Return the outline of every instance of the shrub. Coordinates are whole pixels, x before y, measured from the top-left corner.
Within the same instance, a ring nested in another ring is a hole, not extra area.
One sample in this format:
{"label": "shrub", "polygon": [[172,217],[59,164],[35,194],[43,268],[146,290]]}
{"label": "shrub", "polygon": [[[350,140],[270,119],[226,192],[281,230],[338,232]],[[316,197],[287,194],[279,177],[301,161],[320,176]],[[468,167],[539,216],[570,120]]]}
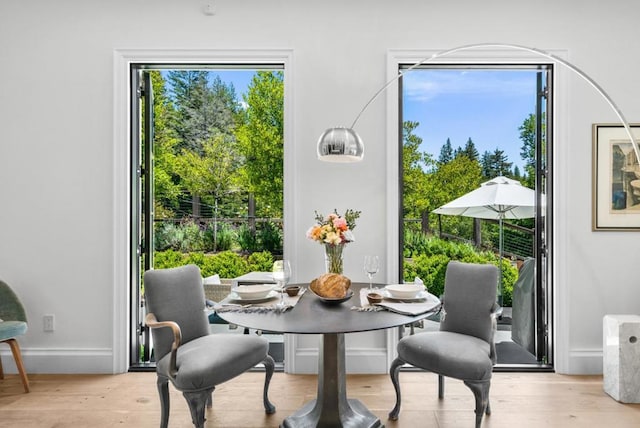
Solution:
{"label": "shrub", "polygon": [[204,251],[204,235],[199,225],[192,220],[188,220],[183,223],[180,226],[183,232],[183,239],[181,243],[180,249],[184,252],[200,251]]}
{"label": "shrub", "polygon": [[154,227],[154,247],[156,251],[163,251],[169,249],[180,250],[181,244],[183,240],[183,230],[171,222],[162,222],[160,223],[156,223]]}
{"label": "shrub", "polygon": [[239,254],[230,251],[226,251],[215,254],[206,254],[202,252],[181,253],[173,250],[169,250],[162,252],[156,252],[154,256],[154,267],[158,269],[163,268],[169,268],[192,264],[197,265],[200,269],[203,277],[219,274],[221,278],[232,278],[240,276],[253,270],[270,271],[273,262],[273,258],[269,252],[256,253],[246,258]]}
{"label": "shrub", "polygon": [[244,274],[250,272],[247,260],[241,256],[231,251],[224,251],[209,257],[205,266],[208,271],[219,274],[221,278],[233,278]]}
{"label": "shrub", "polygon": [[232,227],[228,224],[224,222],[217,222],[217,231],[215,235],[215,246],[214,243],[214,222],[209,222],[203,234],[204,244],[204,251],[224,251],[232,249],[233,244],[234,242],[235,234]]}
{"label": "shrub", "polygon": [[249,267],[249,271],[271,271],[274,260],[273,256],[270,252],[266,251],[256,252],[249,255],[247,259]]}
{"label": "shrub", "polygon": [[[412,258],[405,260],[403,276],[405,281],[410,282],[417,276],[425,283],[430,293],[439,296],[443,293],[446,267],[450,259],[468,263],[491,263],[499,267],[498,257],[490,251],[477,251],[473,245],[466,243],[461,243],[453,241],[446,241],[436,237],[428,237],[424,239],[414,238],[413,243],[419,243],[419,253]],[[512,306],[512,299],[513,285],[517,278],[517,269],[512,266],[508,260],[502,259],[503,306]]]}
{"label": "shrub", "polygon": [[249,252],[253,252],[258,250],[258,242],[257,238],[255,234],[246,224],[242,224],[238,229],[237,234],[237,240],[240,247],[242,251]]}
{"label": "shrub", "polygon": [[259,235],[259,240],[260,246],[263,251],[268,251],[275,254],[282,254],[282,234],[279,227],[272,222],[265,222],[260,230]]}
{"label": "shrub", "polygon": [[170,268],[184,265],[186,260],[186,255],[180,252],[170,249],[170,250],[158,252],[154,252],[154,268],[159,269]]}

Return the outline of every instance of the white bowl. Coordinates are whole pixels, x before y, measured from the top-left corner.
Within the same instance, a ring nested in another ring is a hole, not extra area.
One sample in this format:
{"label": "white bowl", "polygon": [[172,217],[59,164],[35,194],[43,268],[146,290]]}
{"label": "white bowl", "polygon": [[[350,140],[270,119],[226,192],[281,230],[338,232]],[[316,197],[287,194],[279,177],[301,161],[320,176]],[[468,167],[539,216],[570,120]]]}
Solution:
{"label": "white bowl", "polygon": [[396,284],[388,285],[384,288],[388,291],[392,298],[401,299],[410,299],[416,297],[420,292],[424,290],[424,285],[418,284],[406,283],[408,284]]}
{"label": "white bowl", "polygon": [[245,285],[236,287],[232,289],[241,299],[258,299],[265,298],[273,288],[275,284],[255,284],[253,285]]}

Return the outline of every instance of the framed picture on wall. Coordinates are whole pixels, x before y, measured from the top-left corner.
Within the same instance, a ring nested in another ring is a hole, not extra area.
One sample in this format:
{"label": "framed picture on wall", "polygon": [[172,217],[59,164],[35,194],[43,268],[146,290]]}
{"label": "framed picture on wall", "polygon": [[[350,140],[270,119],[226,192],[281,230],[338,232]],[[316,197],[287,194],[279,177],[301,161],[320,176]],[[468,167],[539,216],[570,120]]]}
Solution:
{"label": "framed picture on wall", "polygon": [[[592,128],[593,150],[593,189],[592,226],[594,231],[640,231],[640,164],[625,127],[621,124],[593,124]],[[638,143],[640,134],[640,124],[630,124],[631,132]]]}

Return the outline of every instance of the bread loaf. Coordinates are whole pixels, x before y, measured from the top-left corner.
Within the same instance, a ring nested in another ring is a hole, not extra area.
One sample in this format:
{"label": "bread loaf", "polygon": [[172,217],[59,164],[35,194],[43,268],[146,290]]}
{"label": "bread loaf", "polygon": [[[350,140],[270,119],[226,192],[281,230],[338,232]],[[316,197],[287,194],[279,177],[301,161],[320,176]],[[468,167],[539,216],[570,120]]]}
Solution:
{"label": "bread loaf", "polygon": [[344,298],[351,284],[351,280],[344,275],[332,273],[327,273],[311,281],[310,287],[313,292],[322,297],[329,298]]}

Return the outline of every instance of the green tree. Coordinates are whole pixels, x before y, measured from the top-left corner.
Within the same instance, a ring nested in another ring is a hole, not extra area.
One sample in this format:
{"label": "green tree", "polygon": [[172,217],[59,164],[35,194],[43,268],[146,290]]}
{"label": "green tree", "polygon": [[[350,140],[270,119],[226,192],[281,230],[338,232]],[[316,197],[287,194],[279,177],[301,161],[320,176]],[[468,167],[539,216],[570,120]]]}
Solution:
{"label": "green tree", "polygon": [[171,90],[170,94],[175,105],[175,113],[172,126],[176,133],[180,141],[179,150],[186,148],[193,150],[197,150],[198,146],[195,136],[193,135],[195,131],[191,129],[192,115],[200,109],[204,103],[204,95],[206,91],[208,76],[208,72],[203,70],[171,70],[168,74],[168,80]]}
{"label": "green tree", "polygon": [[[187,160],[194,156],[206,156],[206,150],[205,145],[217,140],[218,136],[222,135],[223,141],[233,145],[235,138],[234,134],[239,116],[240,105],[236,98],[235,90],[232,84],[225,84],[218,76],[210,80],[210,72],[201,70],[173,70],[168,73],[168,78],[171,85],[174,102],[176,106],[173,125],[179,141],[175,149],[180,152],[180,156],[187,156]],[[194,172],[195,168],[186,168],[184,160],[180,161],[181,177],[186,180],[182,187],[187,189],[197,187],[194,183],[201,181],[201,177],[188,177],[184,175]],[[201,211],[201,199],[203,192],[191,193],[192,201],[192,211],[195,216],[199,216]],[[219,201],[218,195],[214,199],[214,211]],[[205,194],[217,194],[216,189]],[[237,152],[234,146],[230,151]]]}
{"label": "green tree", "polygon": [[156,219],[174,216],[174,210],[178,208],[178,198],[181,192],[176,169],[176,161],[175,148],[179,142],[172,126],[172,119],[175,113],[172,102],[168,96],[165,81],[158,69],[150,72],[153,90],[154,128],[154,180],[155,214]]}
{"label": "green tree", "polygon": [[177,168],[179,172],[184,190],[195,196],[202,198],[212,197],[216,207],[222,196],[238,189],[236,178],[239,167],[239,158],[237,154],[237,145],[234,139],[219,133],[205,141],[203,145],[204,155],[185,149],[182,154],[177,160]]}
{"label": "green tree", "polygon": [[508,162],[508,157],[503,150],[496,148],[494,152],[485,151],[481,159],[482,174],[485,179],[490,179],[502,175],[507,176],[511,175],[511,170],[513,163]]}
{"label": "green tree", "polygon": [[437,170],[430,177],[431,184],[429,197],[436,208],[449,202],[478,187],[482,181],[482,177],[480,165],[477,161],[469,159],[467,156],[457,156],[454,160],[446,164],[439,165]]}
{"label": "green tree", "polygon": [[461,152],[463,154],[469,158],[470,160],[477,161],[479,160],[479,153],[475,146],[475,145],[470,137],[468,139],[464,147]]}
{"label": "green tree", "polygon": [[450,162],[453,158],[453,149],[450,140],[450,138],[447,138],[446,143],[441,147],[440,154],[438,160],[439,163],[442,164]]}
{"label": "green tree", "polygon": [[[523,185],[533,188],[535,184],[536,147],[536,127],[537,119],[535,114],[530,114],[523,122],[523,124],[518,128],[520,132],[520,138],[522,142],[520,155],[525,162],[524,168],[525,176],[522,180]],[[546,145],[544,139],[542,142],[542,149],[544,153]],[[543,127],[543,135],[545,134],[545,130]]]}
{"label": "green tree", "polygon": [[402,155],[403,167],[403,215],[407,218],[419,218],[424,210],[429,210],[433,208],[430,203],[430,199],[428,191],[428,176],[424,168],[429,168],[434,166],[434,162],[430,155],[420,151],[420,146],[422,142],[421,138],[412,132],[419,126],[419,122],[405,121],[403,124],[403,151]]}
{"label": "green tree", "polygon": [[239,152],[245,160],[241,170],[243,185],[255,197],[257,214],[263,216],[281,216],[283,209],[283,185],[284,127],[283,123],[284,95],[283,73],[279,71],[258,71],[253,77],[247,93],[243,97],[247,107],[245,113],[245,120],[236,133],[239,145]]}

